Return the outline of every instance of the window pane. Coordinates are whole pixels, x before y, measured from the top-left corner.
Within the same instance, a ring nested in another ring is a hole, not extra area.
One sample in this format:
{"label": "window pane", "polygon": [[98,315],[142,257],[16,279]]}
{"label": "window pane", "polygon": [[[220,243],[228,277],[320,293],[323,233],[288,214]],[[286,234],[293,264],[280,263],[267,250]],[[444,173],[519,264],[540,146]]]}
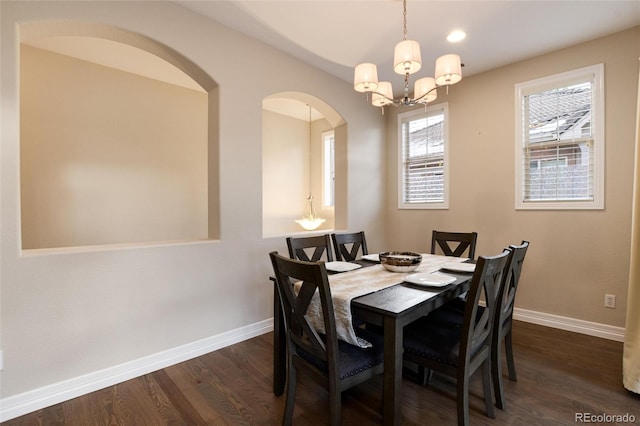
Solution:
{"label": "window pane", "polygon": [[526,201],[571,200],[593,200],[593,160],[591,115],[592,105],[592,83],[590,81],[564,87],[533,93],[523,97],[524,120],[527,125],[526,129],[523,165],[528,172],[523,182],[524,196]]}
{"label": "window pane", "polygon": [[407,203],[418,203],[439,201],[443,201],[444,187],[443,163],[439,160],[429,160],[425,161],[417,162],[407,164],[405,182],[404,201]]}
{"label": "window pane", "polygon": [[585,142],[577,144],[547,146],[529,149],[526,157],[529,167],[529,175],[525,183],[526,197],[530,200],[566,200],[577,199],[584,200],[593,198],[592,183],[593,167],[591,143]]}
{"label": "window pane", "polygon": [[402,204],[412,205],[428,203],[443,203],[445,199],[445,136],[444,131],[445,113],[443,108],[438,108],[424,114],[414,115],[401,122],[401,137],[402,141],[401,158],[402,181],[400,187]]}
{"label": "window pane", "polygon": [[323,206],[330,207],[334,205],[334,193],[335,171],[334,148],[334,132],[329,132],[324,134],[323,135]]}
{"label": "window pane", "polygon": [[605,153],[604,124],[604,64],[597,64],[516,84],[516,143],[516,209],[604,209],[604,157]]}
{"label": "window pane", "polygon": [[567,140],[575,138],[591,137],[590,119],[592,100],[591,82],[530,94],[524,98],[528,127],[528,143],[555,140]]}

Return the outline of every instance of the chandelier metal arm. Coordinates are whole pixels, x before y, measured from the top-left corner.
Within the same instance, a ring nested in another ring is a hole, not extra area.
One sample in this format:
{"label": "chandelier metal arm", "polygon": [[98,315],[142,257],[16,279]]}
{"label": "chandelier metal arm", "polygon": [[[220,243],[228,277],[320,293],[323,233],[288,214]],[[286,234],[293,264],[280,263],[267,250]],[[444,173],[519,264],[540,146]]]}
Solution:
{"label": "chandelier metal arm", "polygon": [[[419,104],[421,100],[428,96],[432,92],[437,90],[438,87],[436,86],[419,97],[414,99],[409,98],[408,94],[405,90],[405,96],[400,99],[396,99],[390,98],[383,93],[379,92],[375,90],[367,90],[366,93],[369,94],[376,94],[389,101],[388,105],[397,106],[411,106]],[[428,102],[424,102],[425,104]]]}

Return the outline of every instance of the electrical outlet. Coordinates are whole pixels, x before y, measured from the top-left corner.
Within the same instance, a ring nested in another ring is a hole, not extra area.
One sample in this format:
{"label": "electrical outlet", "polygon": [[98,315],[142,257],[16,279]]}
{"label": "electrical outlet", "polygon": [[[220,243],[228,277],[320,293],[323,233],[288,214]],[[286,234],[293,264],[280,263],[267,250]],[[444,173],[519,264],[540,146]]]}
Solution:
{"label": "electrical outlet", "polygon": [[614,295],[609,294],[605,294],[605,297],[604,306],[610,308],[615,308],[616,298],[616,296]]}

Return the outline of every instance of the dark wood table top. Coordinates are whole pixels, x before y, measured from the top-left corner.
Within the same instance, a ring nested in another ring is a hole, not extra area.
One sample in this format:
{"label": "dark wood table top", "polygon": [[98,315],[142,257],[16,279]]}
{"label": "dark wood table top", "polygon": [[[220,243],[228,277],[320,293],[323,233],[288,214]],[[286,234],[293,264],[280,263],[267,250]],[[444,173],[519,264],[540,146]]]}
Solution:
{"label": "dark wood table top", "polygon": [[438,288],[433,288],[423,287],[405,282],[401,282],[396,285],[371,293],[353,299],[352,304],[354,307],[365,308],[384,315],[398,316],[408,311],[418,309],[425,304],[431,303],[438,304],[436,299],[442,297],[441,293],[447,293],[453,298],[467,290],[465,283],[468,283],[472,274],[456,274],[447,272],[447,275],[456,276],[456,281],[446,286]]}

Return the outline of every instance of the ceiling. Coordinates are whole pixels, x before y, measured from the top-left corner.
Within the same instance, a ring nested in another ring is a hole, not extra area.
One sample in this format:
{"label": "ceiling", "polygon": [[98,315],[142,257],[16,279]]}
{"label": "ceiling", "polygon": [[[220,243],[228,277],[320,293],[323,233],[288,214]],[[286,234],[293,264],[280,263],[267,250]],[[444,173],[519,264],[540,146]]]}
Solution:
{"label": "ceiling", "polygon": [[[552,0],[536,1],[514,0],[487,1],[479,0],[409,0],[407,7],[408,38],[420,41],[423,67],[414,77],[432,76],[436,57],[448,53],[459,53],[464,64],[463,75],[469,76],[626,29],[640,24],[640,0]],[[379,80],[392,82],[397,96],[400,92],[403,78],[392,71],[393,48],[402,38],[402,1],[398,0],[195,0],[172,0],[178,4],[292,55],[347,82],[352,83],[354,66],[362,62],[372,62],[378,65]],[[198,90],[202,90],[196,83],[172,65],[142,50],[120,43],[89,37],[52,37],[28,43],[34,46],[100,64]],[[288,104],[269,98],[263,107],[308,121],[308,105],[298,101]],[[456,45],[446,41],[446,35],[453,29],[464,30],[468,36]],[[314,109],[314,120],[319,115]]]}
{"label": "ceiling", "polygon": [[[537,1],[503,0],[497,1],[467,0],[457,1],[409,0],[407,6],[407,38],[420,42],[423,66],[415,77],[433,76],[436,57],[448,53],[459,53],[464,64],[463,75],[469,76],[636,26],[640,24],[640,1],[604,0],[551,0]],[[258,0],[209,1],[175,0],[175,2],[247,35],[269,44],[352,84],[354,66],[362,62],[377,63],[379,80],[392,81],[396,95],[401,88],[403,77],[394,73],[392,63],[394,46],[403,36],[403,6],[401,0],[290,0],[286,1]],[[456,28],[465,31],[468,37],[461,42],[453,44],[446,41],[447,34]]]}

